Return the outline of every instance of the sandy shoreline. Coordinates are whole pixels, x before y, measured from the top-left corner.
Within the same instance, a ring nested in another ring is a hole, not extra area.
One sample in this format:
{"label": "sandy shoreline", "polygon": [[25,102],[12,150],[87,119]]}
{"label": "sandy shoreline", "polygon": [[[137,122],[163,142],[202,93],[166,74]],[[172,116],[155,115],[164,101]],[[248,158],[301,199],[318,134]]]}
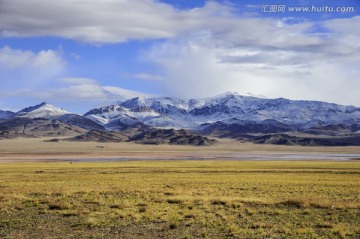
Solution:
{"label": "sandy shoreline", "polygon": [[146,160],[322,160],[339,161],[356,160],[360,161],[360,147],[315,147],[293,146],[271,145],[262,145],[247,143],[242,143],[235,140],[223,139],[219,139],[220,143],[214,146],[199,147],[184,145],[146,145],[130,143],[110,143],[88,142],[46,142],[47,138],[19,138],[8,140],[0,140],[0,163],[13,162],[92,162],[113,161]]}

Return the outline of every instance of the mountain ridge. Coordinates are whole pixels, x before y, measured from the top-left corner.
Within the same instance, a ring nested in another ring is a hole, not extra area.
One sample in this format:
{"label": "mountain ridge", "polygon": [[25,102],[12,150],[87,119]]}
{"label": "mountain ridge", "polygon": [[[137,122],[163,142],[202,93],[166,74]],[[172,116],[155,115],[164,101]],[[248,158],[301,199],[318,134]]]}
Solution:
{"label": "mountain ridge", "polygon": [[4,119],[13,117],[15,114],[15,112],[10,111],[6,111],[0,110],[0,119]]}
{"label": "mountain ridge", "polygon": [[[166,97],[155,97],[151,98],[137,97],[114,104],[93,109],[82,115],[75,114],[45,102],[37,105],[28,107],[16,112],[1,113],[6,111],[0,111],[0,118],[2,114],[4,119],[10,119],[2,123],[11,125],[11,119],[15,120],[19,118],[55,120],[64,123],[60,126],[65,129],[72,125],[84,130],[75,130],[80,133],[96,130],[92,132],[126,132],[129,138],[133,137],[136,133],[145,137],[140,140],[147,142],[148,132],[155,131],[158,137],[149,141],[171,143],[172,141],[161,139],[166,129],[189,130],[191,136],[179,134],[178,142],[188,143],[199,142],[209,142],[204,136],[234,138],[247,138],[252,139],[251,135],[284,134],[302,133],[314,135],[335,136],[345,136],[354,135],[360,132],[360,108],[353,106],[347,106],[318,101],[298,100],[291,100],[283,98],[270,99],[251,96],[245,96],[235,93],[227,92],[220,95],[199,99],[185,99]],[[95,134],[89,134],[77,138],[82,140],[100,137],[109,138],[116,136],[103,133]],[[39,129],[51,129],[52,122],[38,120],[33,124],[42,125]],[[298,143],[303,141],[293,138],[288,138],[279,142],[285,141]],[[273,140],[259,140],[253,142],[276,142],[269,136]],[[326,141],[311,141],[317,143]],[[10,132],[8,127],[4,127]]]}
{"label": "mountain ridge", "polygon": [[66,124],[74,125],[87,130],[96,129],[102,130],[106,128],[89,119],[80,115],[75,114],[71,113],[63,108],[57,107],[46,102],[43,102],[37,105],[27,107],[13,114],[10,118],[15,118],[17,117],[22,118],[39,119],[37,118],[52,120],[58,120]]}
{"label": "mountain ridge", "polygon": [[302,131],[313,127],[322,126],[329,124],[340,124],[351,125],[360,123],[360,108],[353,106],[346,106],[330,103],[318,101],[298,100],[291,100],[282,98],[270,99],[259,98],[251,96],[244,96],[237,94],[228,92],[217,96],[200,99],[190,99],[186,100],[177,98],[165,97],[150,98],[138,97],[125,101],[113,107],[119,107],[115,110],[102,111],[101,113],[96,113],[96,109],[91,110],[83,116],[93,119],[95,119],[105,127],[113,120],[121,118],[123,120],[128,119],[133,122],[140,122],[154,127],[199,130],[203,130],[205,125],[215,124],[221,122],[227,124],[243,124],[250,121],[257,124],[263,124],[269,120],[287,125],[291,128]]}

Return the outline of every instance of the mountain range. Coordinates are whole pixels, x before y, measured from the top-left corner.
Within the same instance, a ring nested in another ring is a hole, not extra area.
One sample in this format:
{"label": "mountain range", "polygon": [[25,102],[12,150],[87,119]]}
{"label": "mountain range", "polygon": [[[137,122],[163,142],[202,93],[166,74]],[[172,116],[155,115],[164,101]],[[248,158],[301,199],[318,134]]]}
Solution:
{"label": "mountain range", "polygon": [[[44,102],[38,105],[25,108],[17,112],[0,111],[0,132],[9,131],[14,123],[24,124],[24,119],[35,121],[41,120],[46,121],[48,125],[61,123],[63,127],[72,128],[79,133],[95,130],[105,132],[123,131],[132,128],[136,128],[135,132],[139,134],[151,130],[173,129],[178,131],[183,130],[188,132],[186,137],[181,133],[172,133],[189,138],[197,135],[236,138],[242,138],[250,134],[252,139],[254,135],[275,134],[290,134],[299,133],[315,135],[338,136],[353,136],[359,133],[360,127],[360,108],[353,106],[346,106],[317,101],[291,100],[282,98],[272,99],[260,98],[249,96],[245,96],[229,92],[218,96],[200,99],[182,99],[167,97],[137,97],[111,105],[89,110],[85,115],[74,114],[63,109]],[[128,139],[137,137],[133,134],[127,134]],[[61,135],[66,131],[62,131],[58,134]]]}

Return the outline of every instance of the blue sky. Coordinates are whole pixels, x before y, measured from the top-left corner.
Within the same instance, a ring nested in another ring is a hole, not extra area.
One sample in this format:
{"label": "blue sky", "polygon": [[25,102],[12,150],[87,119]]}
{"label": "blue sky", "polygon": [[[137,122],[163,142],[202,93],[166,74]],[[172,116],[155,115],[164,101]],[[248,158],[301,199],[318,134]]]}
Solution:
{"label": "blue sky", "polygon": [[[360,71],[360,2],[355,0],[314,0],[288,1],[280,0],[246,1],[132,0],[60,0],[51,2],[43,0],[1,0],[0,8],[0,110],[16,110],[45,101],[74,112],[83,113],[89,109],[109,104],[139,95],[150,96],[168,96],[190,98],[208,97],[228,91],[270,98],[282,97],[293,99],[319,100],[343,104],[360,106],[360,82],[358,78]],[[289,9],[295,6],[319,10],[307,12],[303,8],[297,11]],[[285,6],[283,11],[270,11],[271,7],[279,8]],[[332,12],[324,11],[332,7]]]}

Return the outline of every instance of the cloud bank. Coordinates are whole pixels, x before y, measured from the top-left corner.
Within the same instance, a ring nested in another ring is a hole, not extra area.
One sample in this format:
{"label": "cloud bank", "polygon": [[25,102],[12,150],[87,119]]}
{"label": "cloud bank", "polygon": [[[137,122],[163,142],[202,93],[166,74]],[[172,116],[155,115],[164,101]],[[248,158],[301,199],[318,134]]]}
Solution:
{"label": "cloud bank", "polygon": [[[140,50],[139,54],[142,59],[158,67],[156,74],[141,70],[133,77],[140,80],[158,80],[163,86],[165,95],[193,98],[209,96],[227,91],[236,91],[240,93],[250,93],[272,97],[284,97],[292,99],[313,99],[360,106],[360,100],[357,96],[360,89],[360,84],[357,79],[360,72],[360,29],[353,26],[360,26],[360,16],[339,19],[319,20],[315,21],[310,19],[289,17],[270,18],[266,16],[239,14],[239,10],[230,4],[212,2],[208,2],[202,7],[184,10],[177,9],[171,5],[153,0],[92,0],[62,0],[49,2],[44,0],[1,0],[0,5],[0,36],[5,37],[25,37],[54,36],[92,44],[124,43],[133,40],[148,40],[161,39],[149,48]],[[32,68],[50,65],[55,69],[61,62],[61,57],[56,51],[46,50],[37,53],[25,51],[19,51],[9,48],[1,48],[0,53],[0,64],[8,72],[12,69],[27,66]],[[76,92],[81,88],[83,93],[76,97],[87,99],[91,96],[99,99],[122,94],[120,90],[92,82],[70,83],[55,90],[52,94],[60,96],[66,92]],[[58,72],[64,72],[60,66]]]}
{"label": "cloud bank", "polygon": [[[44,101],[64,103],[69,102],[77,104],[82,104],[86,103],[96,107],[113,103],[116,101],[121,101],[140,96],[150,96],[150,95],[135,91],[127,90],[120,87],[104,85],[98,80],[94,79],[74,77],[63,77],[67,74],[67,64],[60,51],[56,51],[50,49],[37,52],[26,50],[14,49],[6,46],[0,49],[0,80],[1,84],[0,93],[0,105],[6,107],[6,103],[3,103],[5,99],[9,99],[25,101],[34,104]],[[25,103],[20,103],[21,107],[23,107]]]}
{"label": "cloud bank", "polygon": [[117,1],[109,0],[61,0],[49,2],[45,0],[2,0],[0,3],[0,26],[1,36],[8,37],[56,36],[95,44],[114,43],[125,42],[131,39],[143,40],[144,39],[159,39],[175,37],[180,33],[197,27],[204,24],[202,20],[205,15],[212,15],[222,11],[223,7],[220,5],[208,4],[202,9],[195,9],[188,11],[181,11],[168,4],[150,0],[121,0]]}
{"label": "cloud bank", "polygon": [[66,66],[66,62],[63,58],[60,51],[53,50],[49,49],[36,52],[29,50],[14,49],[8,46],[0,47],[0,81],[2,84],[2,90],[11,90],[15,88],[40,85],[48,83],[52,79],[59,77],[64,73]]}
{"label": "cloud bank", "polygon": [[297,23],[288,23],[286,19],[247,19],[231,17],[207,30],[190,36],[185,36],[152,46],[148,51],[143,51],[141,57],[159,66],[164,70],[164,78],[167,79],[166,84],[167,94],[185,97],[203,97],[221,93],[225,91],[236,91],[244,94],[249,92],[270,97],[284,97],[292,99],[310,99],[334,102],[345,104],[354,104],[360,106],[360,100],[357,96],[360,89],[360,84],[356,76],[360,74],[360,31],[351,31],[351,25],[360,23],[360,17],[330,20],[318,22],[301,21]]}

